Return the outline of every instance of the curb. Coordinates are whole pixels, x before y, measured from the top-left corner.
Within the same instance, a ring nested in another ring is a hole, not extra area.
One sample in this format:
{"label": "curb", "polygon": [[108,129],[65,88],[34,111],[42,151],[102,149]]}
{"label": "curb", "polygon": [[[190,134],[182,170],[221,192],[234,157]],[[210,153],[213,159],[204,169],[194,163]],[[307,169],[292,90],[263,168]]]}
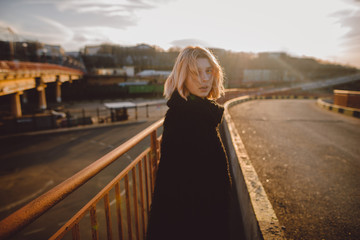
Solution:
{"label": "curb", "polygon": [[284,95],[285,96],[279,95],[271,95],[267,96],[255,95],[251,96],[247,95],[248,96],[243,96],[230,100],[227,101],[224,105],[225,108],[231,107],[237,104],[248,101],[253,100],[259,100],[278,99],[300,99],[298,100],[304,99],[315,100],[319,98],[313,96],[289,95],[290,96]]}
{"label": "curb", "polygon": [[318,98],[314,96],[310,96],[294,95],[276,95],[264,96],[258,95],[260,96],[250,96],[250,99],[248,100],[263,99],[316,99]]}
{"label": "curb", "polygon": [[340,106],[339,105],[331,104],[326,102],[322,99],[318,99],[317,102],[318,105],[323,108],[327,110],[353,117],[360,118],[360,109],[356,108],[352,108]]}
{"label": "curb", "polygon": [[255,99],[273,99],[272,97],[256,96],[244,96],[226,102],[224,105],[225,110],[224,115],[225,120],[222,124],[229,160],[230,167],[236,196],[236,200],[240,207],[241,217],[243,222],[246,239],[265,239],[286,239],[277,217],[262,185],[247,153],[244,145],[228,111],[229,108],[243,102]]}

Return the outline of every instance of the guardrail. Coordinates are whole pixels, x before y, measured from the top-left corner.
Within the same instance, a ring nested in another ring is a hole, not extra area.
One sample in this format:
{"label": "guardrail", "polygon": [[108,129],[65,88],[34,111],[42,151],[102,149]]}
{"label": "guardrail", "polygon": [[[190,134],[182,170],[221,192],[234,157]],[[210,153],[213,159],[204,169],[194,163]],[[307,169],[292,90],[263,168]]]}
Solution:
{"label": "guardrail", "polygon": [[317,104],[321,107],[327,110],[342,114],[353,117],[360,118],[360,110],[359,108],[355,108],[345,107],[330,103],[324,100],[319,98],[317,101]]}
{"label": "guardrail", "polygon": [[[105,102],[104,107],[90,108],[71,108],[64,110],[60,110],[61,112],[66,113],[67,117],[62,119],[59,127],[70,127],[79,125],[98,124],[121,121],[134,120],[136,121],[155,117],[159,119],[164,115],[167,109],[166,101],[153,101],[151,102],[135,103],[129,102],[125,102],[125,103],[131,103],[131,106],[121,107],[107,107]],[[109,103],[114,105],[124,103],[124,102],[117,102],[119,103]]]}
{"label": "guardrail", "polygon": [[47,74],[59,75],[63,74],[68,75],[77,75],[81,76],[85,73],[80,70],[72,68],[54,64],[44,63],[26,62],[12,61],[0,61],[0,80],[6,80],[15,79],[40,77]]}
{"label": "guardrail", "polygon": [[[160,146],[161,136],[157,138],[157,129],[161,127],[163,123],[163,119],[161,119],[126,142],[102,157],[87,167],[20,209],[0,222],[0,239],[6,239],[25,227],[34,221],[47,211],[65,198],[101,171],[138,144],[138,143],[150,135],[150,147],[144,151],[89,202],[54,234],[50,239],[60,239],[71,230],[73,239],[80,239],[80,221],[89,211],[91,222],[90,226],[92,235],[92,239],[99,239],[99,226],[97,222],[96,205],[101,199],[104,199],[107,238],[112,239],[113,231],[109,203],[109,192],[114,188],[116,199],[116,209],[118,234],[121,240],[125,235],[126,239],[140,239],[145,235],[146,229],[146,224],[151,202],[151,196],[154,186],[154,180],[160,158]],[[122,202],[121,191],[124,187],[125,190],[126,200]],[[126,221],[123,221],[122,217],[126,211]],[[132,184],[132,190],[129,188]]]}

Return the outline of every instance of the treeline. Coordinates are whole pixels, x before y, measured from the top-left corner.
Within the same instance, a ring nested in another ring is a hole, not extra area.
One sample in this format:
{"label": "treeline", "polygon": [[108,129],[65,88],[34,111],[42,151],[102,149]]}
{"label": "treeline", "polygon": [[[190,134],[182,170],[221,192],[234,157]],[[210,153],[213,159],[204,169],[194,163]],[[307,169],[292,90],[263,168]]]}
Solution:
{"label": "treeline", "polygon": [[[103,45],[92,47],[86,46],[82,52],[82,56],[83,60],[88,72],[95,68],[113,68],[127,66],[134,66],[139,71],[148,69],[161,70],[171,70],[177,56],[179,52],[179,49],[171,49],[165,52],[163,49],[143,44],[131,47],[119,46],[120,45],[101,44]],[[91,53],[92,49],[98,50]]]}
{"label": "treeline", "polygon": [[[237,52],[221,49],[210,49],[217,57],[224,70],[227,78],[233,81],[242,81],[244,69],[267,69],[272,70],[287,71],[304,76],[308,79],[318,79],[351,74],[358,70],[353,67],[325,62],[311,58],[300,58],[289,55],[285,53],[261,53],[257,54],[242,52]],[[180,50],[179,48],[172,48],[167,51],[157,47],[144,44],[131,47],[107,44],[103,44],[95,47],[87,46],[82,52],[82,56],[86,67],[89,73],[94,68],[112,68],[126,66],[130,65],[135,66],[137,71],[148,69],[161,70],[171,70],[178,54]]]}
{"label": "treeline", "polygon": [[[180,49],[176,47],[170,49],[166,51],[156,46],[152,46],[145,44],[141,44],[134,46],[125,46],[110,44],[103,44],[96,46],[87,46],[78,53],[67,53],[59,46],[49,45],[38,42],[12,42],[0,41],[0,60],[13,60],[37,62],[44,62],[57,64],[81,69],[90,73],[96,68],[120,68],[124,66],[134,66],[136,72],[149,69],[158,70],[171,70]],[[354,73],[358,70],[353,67],[325,62],[312,58],[302,58],[291,56],[282,52],[256,53],[238,52],[215,48],[210,49],[217,57],[224,70],[228,82],[233,82],[229,85],[237,86],[244,81],[244,72],[251,70],[271,70],[281,72],[281,75],[292,75],[293,78],[299,77],[308,79],[319,79],[340,76]]]}
{"label": "treeline", "polygon": [[300,58],[289,55],[285,53],[261,53],[257,54],[240,52],[240,53],[228,51],[220,51],[219,53],[215,50],[221,63],[224,68],[228,78],[234,81],[243,81],[243,74],[244,70],[271,70],[289,74],[298,79],[298,81],[305,80],[314,80],[346,75],[354,73],[358,71],[355,67],[347,66],[326,62],[312,58]]}

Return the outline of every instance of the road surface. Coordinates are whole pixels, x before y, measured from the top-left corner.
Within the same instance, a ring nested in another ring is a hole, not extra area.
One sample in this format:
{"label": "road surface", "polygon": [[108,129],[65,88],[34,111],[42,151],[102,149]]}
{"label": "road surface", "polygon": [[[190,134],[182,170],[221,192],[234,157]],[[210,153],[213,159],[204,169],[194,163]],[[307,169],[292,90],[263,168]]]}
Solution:
{"label": "road surface", "polygon": [[[153,123],[153,121],[121,125],[112,125],[83,130],[31,135],[26,135],[14,137],[0,138],[1,153],[0,158],[1,165],[0,170],[0,219],[2,219],[28,202],[39,196],[109,152]],[[141,145],[128,153],[83,186],[20,233],[13,239],[46,239],[59,228],[78,210],[115,176],[133,160],[137,155],[148,147],[150,142],[148,139],[143,141]]]}
{"label": "road surface", "polygon": [[270,201],[280,222],[285,228],[285,234],[288,239],[360,239],[360,119],[346,116],[325,110],[317,106],[315,100],[256,100],[237,105],[230,109],[230,113],[233,119],[255,169],[266,191]]}

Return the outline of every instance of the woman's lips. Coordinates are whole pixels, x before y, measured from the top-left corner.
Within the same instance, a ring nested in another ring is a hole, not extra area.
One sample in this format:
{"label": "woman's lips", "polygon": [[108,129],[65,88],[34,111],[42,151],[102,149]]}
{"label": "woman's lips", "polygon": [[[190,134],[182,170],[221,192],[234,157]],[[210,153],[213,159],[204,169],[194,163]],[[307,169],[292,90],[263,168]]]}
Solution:
{"label": "woman's lips", "polygon": [[203,87],[198,88],[202,91],[207,91],[209,87],[205,87],[207,86]]}

